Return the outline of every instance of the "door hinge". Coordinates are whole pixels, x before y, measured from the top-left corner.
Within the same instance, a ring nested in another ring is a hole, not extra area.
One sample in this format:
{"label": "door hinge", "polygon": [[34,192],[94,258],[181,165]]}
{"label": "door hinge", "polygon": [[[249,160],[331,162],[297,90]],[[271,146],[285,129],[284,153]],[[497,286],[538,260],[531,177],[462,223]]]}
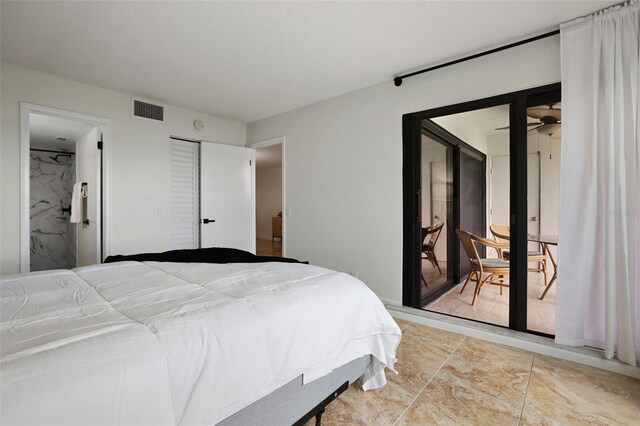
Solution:
{"label": "door hinge", "polygon": [[97,144],[97,149],[102,150],[103,148],[103,141],[98,141]]}
{"label": "door hinge", "polygon": [[252,165],[252,161],[250,159],[249,164],[250,162],[250,167]]}

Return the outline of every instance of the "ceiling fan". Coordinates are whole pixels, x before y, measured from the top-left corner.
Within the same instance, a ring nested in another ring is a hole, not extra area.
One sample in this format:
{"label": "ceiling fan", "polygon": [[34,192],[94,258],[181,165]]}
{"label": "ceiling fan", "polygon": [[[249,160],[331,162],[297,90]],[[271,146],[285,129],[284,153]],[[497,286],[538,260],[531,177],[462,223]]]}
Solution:
{"label": "ceiling fan", "polygon": [[[551,103],[546,106],[532,107],[527,109],[527,116],[539,120],[536,122],[531,122],[526,125],[529,127],[533,127],[527,131],[535,130],[539,133],[549,136],[553,139],[561,139],[561,103]],[[501,130],[508,129],[509,125],[505,127],[497,128],[494,130]]]}

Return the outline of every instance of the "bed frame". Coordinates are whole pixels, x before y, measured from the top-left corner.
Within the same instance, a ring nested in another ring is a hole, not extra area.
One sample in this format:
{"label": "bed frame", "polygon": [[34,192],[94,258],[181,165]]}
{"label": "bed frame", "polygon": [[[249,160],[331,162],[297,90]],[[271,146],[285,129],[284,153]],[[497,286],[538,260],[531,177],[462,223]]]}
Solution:
{"label": "bed frame", "polygon": [[349,385],[359,378],[373,361],[370,354],[343,365],[327,375],[303,386],[302,375],[272,392],[268,395],[221,421],[217,426],[239,426],[290,425],[301,426],[314,417],[316,418],[316,426],[320,426],[325,407],[342,393],[347,390]]}

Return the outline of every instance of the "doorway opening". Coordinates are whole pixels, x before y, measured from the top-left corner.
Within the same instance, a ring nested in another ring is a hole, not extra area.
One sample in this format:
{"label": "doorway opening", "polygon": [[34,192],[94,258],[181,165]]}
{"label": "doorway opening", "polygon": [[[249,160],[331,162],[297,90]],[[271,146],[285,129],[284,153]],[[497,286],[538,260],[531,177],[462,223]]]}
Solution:
{"label": "doorway opening", "polygon": [[283,243],[284,239],[283,230],[283,147],[282,140],[271,144],[260,146],[252,145],[256,153],[256,255],[283,257]]}
{"label": "doorway opening", "polygon": [[68,269],[102,262],[110,250],[106,221],[106,190],[108,186],[105,177],[108,168],[103,154],[110,134],[109,120],[55,109],[27,104],[21,104],[21,198],[21,272],[55,269]]}
{"label": "doorway opening", "polygon": [[403,116],[404,140],[404,180],[403,305],[547,336],[555,335],[555,289],[559,174],[560,158],[560,85],[556,84],[500,96]]}

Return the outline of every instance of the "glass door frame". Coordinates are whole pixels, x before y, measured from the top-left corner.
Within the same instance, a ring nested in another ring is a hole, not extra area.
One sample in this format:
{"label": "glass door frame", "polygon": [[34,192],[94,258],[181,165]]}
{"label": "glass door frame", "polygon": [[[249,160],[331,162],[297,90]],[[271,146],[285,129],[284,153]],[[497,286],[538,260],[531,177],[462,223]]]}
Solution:
{"label": "glass door frame", "polygon": [[[460,174],[461,152],[476,157],[482,161],[484,170],[486,170],[486,155],[463,141],[430,119],[422,119],[421,124],[422,135],[426,136],[435,142],[444,145],[451,156],[451,169],[447,174],[450,185],[447,192],[447,236],[447,273],[452,272],[452,277],[443,285],[426,297],[421,297],[420,307],[432,302],[457,285],[461,278],[461,269],[460,260],[461,248],[454,231],[460,226],[461,218],[460,199],[461,189]],[[483,200],[486,199],[486,180],[482,181]],[[483,206],[483,215],[482,220],[486,225],[486,206]],[[422,173],[421,152],[419,158],[420,174]],[[422,195],[422,187],[420,190]]]}
{"label": "glass door frame", "polygon": [[403,127],[403,267],[402,302],[404,306],[421,308],[421,222],[419,217],[421,190],[421,142],[423,120],[502,105],[509,104],[510,193],[510,255],[509,328],[536,334],[546,334],[527,330],[527,285],[528,271],[527,252],[528,248],[527,233],[527,107],[560,101],[561,83],[555,83],[539,87],[403,115],[402,119]]}

